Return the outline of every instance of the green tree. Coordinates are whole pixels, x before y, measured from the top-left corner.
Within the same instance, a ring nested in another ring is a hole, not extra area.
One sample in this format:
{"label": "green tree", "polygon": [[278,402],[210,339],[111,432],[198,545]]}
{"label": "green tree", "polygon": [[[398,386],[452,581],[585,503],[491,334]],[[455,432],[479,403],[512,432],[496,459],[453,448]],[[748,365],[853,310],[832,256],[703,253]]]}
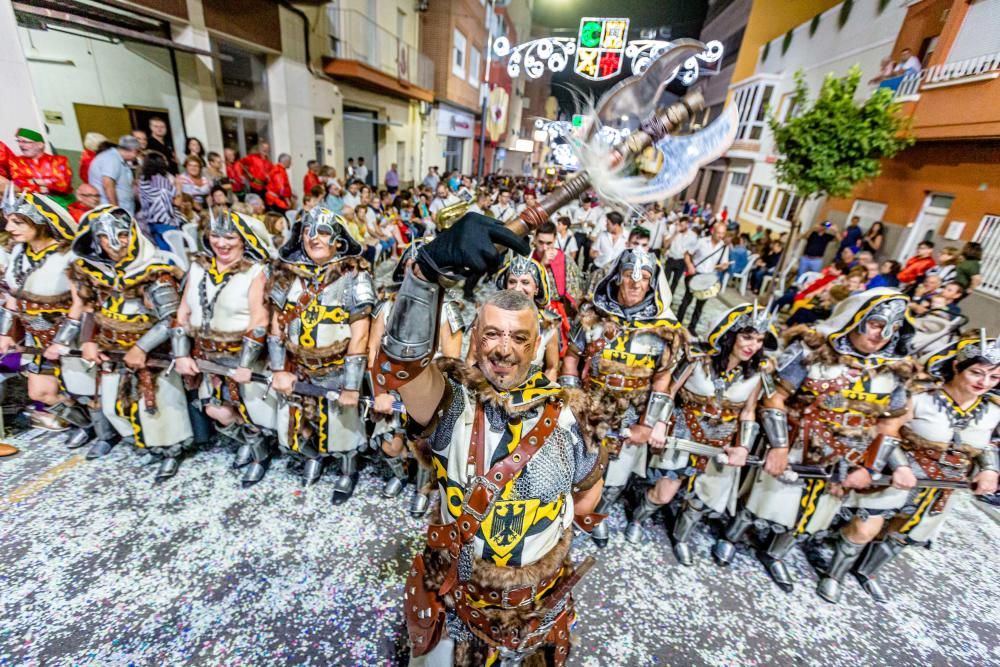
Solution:
{"label": "green tree", "polygon": [[831,74],[826,77],[815,100],[810,105],[809,92],[801,70],[795,74],[795,91],[792,98],[792,111],[783,123],[770,113],[768,120],[779,156],[775,164],[777,179],[788,187],[798,198],[789,240],[775,275],[780,275],[798,238],[801,212],[806,201],[825,195],[836,197],[848,196],[859,182],[876,177],[881,171],[881,160],[890,158],[913,143],[913,138],[908,136],[908,120],[899,113],[900,105],[894,101],[892,90],[885,88],[876,89],[861,105],[855,102],[854,96],[861,79],[861,69],[854,65],[846,76],[839,78]]}

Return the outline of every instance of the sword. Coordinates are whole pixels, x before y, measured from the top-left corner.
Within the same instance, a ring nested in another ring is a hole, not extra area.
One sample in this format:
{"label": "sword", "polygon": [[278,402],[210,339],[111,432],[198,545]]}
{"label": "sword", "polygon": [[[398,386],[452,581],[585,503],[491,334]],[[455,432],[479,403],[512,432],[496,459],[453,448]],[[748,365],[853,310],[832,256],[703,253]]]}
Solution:
{"label": "sword", "polygon": [[[341,391],[329,389],[316,384],[296,380],[293,386],[292,393],[299,395],[310,396],[335,401],[339,399]],[[198,367],[201,372],[222,377],[232,378],[236,369],[206,360],[195,360]],[[169,356],[152,353],[147,355],[146,365],[153,368],[165,369],[172,372],[176,360]],[[251,381],[263,383],[270,387],[272,379],[271,373],[251,372]],[[125,352],[115,350],[109,351],[101,351],[114,363],[120,363],[124,360]],[[17,349],[24,354],[42,355],[44,348],[25,346],[21,346]],[[374,407],[374,400],[367,397],[360,397],[359,402],[366,411]],[[392,403],[392,413],[405,413],[405,408],[400,400]],[[82,351],[71,349],[61,356],[82,358]],[[119,372],[128,373],[127,368]]]}
{"label": "sword", "polygon": [[[937,489],[968,490],[973,490],[972,485],[967,481],[951,480],[918,479],[914,488],[919,489],[924,489],[928,488]],[[886,487],[892,484],[891,478],[884,477],[878,480],[874,480],[871,484],[870,487]]]}

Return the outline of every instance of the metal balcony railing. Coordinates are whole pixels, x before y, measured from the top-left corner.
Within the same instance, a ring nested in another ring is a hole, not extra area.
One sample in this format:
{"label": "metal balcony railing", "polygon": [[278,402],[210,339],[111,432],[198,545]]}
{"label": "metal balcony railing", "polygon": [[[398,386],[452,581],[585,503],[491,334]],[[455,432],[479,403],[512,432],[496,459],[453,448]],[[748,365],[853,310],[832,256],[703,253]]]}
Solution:
{"label": "metal balcony railing", "polygon": [[1000,51],[952,62],[945,63],[882,81],[879,86],[894,88],[894,98],[907,98],[916,95],[922,90],[961,84],[1000,77]]}
{"label": "metal balcony railing", "polygon": [[434,89],[434,66],[432,61],[415,48],[359,11],[344,9],[331,5],[328,9],[330,48],[334,57],[360,61],[400,80],[428,89]]}

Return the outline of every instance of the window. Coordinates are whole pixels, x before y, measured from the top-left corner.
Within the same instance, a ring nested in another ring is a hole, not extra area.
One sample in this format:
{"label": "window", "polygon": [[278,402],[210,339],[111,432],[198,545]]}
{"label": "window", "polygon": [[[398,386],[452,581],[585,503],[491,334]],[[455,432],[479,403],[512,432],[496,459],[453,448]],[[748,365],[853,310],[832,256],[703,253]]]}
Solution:
{"label": "window", "polygon": [[737,106],[739,122],[736,139],[741,140],[759,141],[765,124],[767,106],[770,102],[774,89],[774,85],[762,83],[755,83],[736,90],[734,94],[734,102]]}
{"label": "window", "polygon": [[986,294],[996,297],[1000,297],[1000,215],[993,215],[987,214],[982,219],[974,239],[982,245],[983,255],[981,262],[981,269],[982,281],[977,289]]}
{"label": "window", "polygon": [[731,177],[730,185],[736,187],[745,187],[748,177],[748,172],[732,172]]}
{"label": "window", "polygon": [[469,65],[468,82],[473,85],[478,87],[480,79],[480,72],[481,54],[479,50],[473,47],[469,51]]}
{"label": "window", "polygon": [[465,60],[467,45],[466,37],[459,31],[455,29],[453,39],[452,64],[452,72],[454,75],[464,79],[465,77]]}
{"label": "window", "polygon": [[799,203],[799,198],[786,190],[779,190],[777,204],[773,213],[772,218],[779,219],[788,222],[792,221]]}
{"label": "window", "polygon": [[754,185],[751,192],[750,203],[749,209],[758,213],[763,213],[766,207],[771,192],[771,188],[766,186]]}

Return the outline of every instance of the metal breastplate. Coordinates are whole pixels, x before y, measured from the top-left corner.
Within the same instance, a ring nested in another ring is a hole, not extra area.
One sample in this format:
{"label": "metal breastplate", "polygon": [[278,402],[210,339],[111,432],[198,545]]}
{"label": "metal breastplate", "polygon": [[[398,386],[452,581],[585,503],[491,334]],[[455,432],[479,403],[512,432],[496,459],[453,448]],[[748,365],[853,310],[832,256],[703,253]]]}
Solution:
{"label": "metal breastplate", "polygon": [[[606,342],[600,352],[592,357],[591,362],[593,371],[597,371],[601,360],[623,364],[630,367],[652,370],[656,369],[666,347],[666,342],[659,336],[647,330],[639,329],[626,329],[620,331],[612,338]],[[588,338],[593,343],[599,343],[598,338],[605,335],[603,327],[599,326],[592,329]]]}
{"label": "metal breastplate", "polygon": [[[323,348],[350,338],[350,315],[344,307],[346,303],[346,291],[350,288],[351,276],[343,275],[322,290],[302,311],[300,315],[289,323],[287,333],[288,339],[293,345],[303,348]],[[293,307],[301,295],[304,288],[301,278],[296,278],[288,291],[286,309]]]}

